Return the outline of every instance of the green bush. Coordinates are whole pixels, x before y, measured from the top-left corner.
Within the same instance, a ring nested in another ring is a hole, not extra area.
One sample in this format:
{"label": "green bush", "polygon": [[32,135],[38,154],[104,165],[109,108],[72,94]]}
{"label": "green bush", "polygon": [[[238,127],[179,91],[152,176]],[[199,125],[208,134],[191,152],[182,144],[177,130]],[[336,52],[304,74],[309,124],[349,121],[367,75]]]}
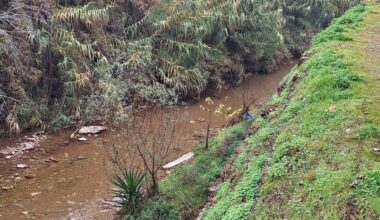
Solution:
{"label": "green bush", "polygon": [[54,118],[51,122],[50,127],[53,131],[56,131],[64,126],[69,124],[70,120],[70,118],[62,114],[59,114],[58,116]]}
{"label": "green bush", "polygon": [[150,198],[144,205],[144,210],[141,214],[137,219],[146,220],[151,220],[155,219],[160,220],[175,220],[179,219],[179,214],[177,211],[176,207],[166,201],[165,199],[161,198]]}

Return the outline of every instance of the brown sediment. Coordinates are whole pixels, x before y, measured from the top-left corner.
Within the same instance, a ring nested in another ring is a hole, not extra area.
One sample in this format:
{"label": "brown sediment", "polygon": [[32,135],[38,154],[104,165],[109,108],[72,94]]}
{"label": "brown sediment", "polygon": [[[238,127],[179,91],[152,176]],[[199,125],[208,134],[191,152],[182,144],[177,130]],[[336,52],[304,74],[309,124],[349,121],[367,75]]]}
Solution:
{"label": "brown sediment", "polygon": [[[119,131],[108,131],[97,136],[83,136],[89,140],[82,142],[70,139],[73,129],[68,129],[55,134],[48,134],[47,139],[32,151],[26,152],[20,157],[12,159],[0,158],[0,219],[21,219],[31,217],[38,219],[67,219],[67,217],[106,219],[112,218],[112,210],[103,208],[96,202],[100,199],[110,199],[112,195],[109,190],[113,187],[110,181],[110,166],[107,161],[107,149],[113,144],[115,135],[124,135]],[[191,151],[194,145],[199,140],[194,140],[193,136],[202,133],[203,126],[201,122],[205,114],[199,109],[200,102],[191,105],[177,107],[159,111],[175,112],[180,114],[181,118],[179,123],[185,125],[182,133],[180,146],[171,152],[167,160],[171,161]],[[280,81],[298,61],[290,60],[281,66],[273,73],[262,75],[253,75],[247,78],[243,85],[253,102],[253,107],[257,108],[275,92]],[[218,95],[220,99],[212,97],[213,91],[207,91],[205,95],[214,98],[214,107],[222,103],[238,109],[242,106],[241,97],[237,90],[229,89],[221,91]],[[0,139],[0,150],[8,146],[11,147],[15,146],[21,137],[16,137],[11,139]],[[226,123],[225,118],[215,118],[213,125],[214,130]],[[27,164],[29,168],[23,169],[17,168],[17,164]],[[1,186],[13,186],[13,188],[1,191]],[[145,114],[156,114],[158,111],[151,110]],[[227,95],[229,101],[224,101]]]}

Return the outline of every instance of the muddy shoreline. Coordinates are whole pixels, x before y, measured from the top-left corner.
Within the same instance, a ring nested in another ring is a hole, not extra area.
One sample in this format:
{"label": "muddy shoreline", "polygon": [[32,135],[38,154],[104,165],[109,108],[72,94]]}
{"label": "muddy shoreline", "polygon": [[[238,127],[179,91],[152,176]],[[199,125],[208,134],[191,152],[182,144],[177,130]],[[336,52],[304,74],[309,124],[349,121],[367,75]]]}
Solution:
{"label": "muddy shoreline", "polygon": [[[112,210],[99,206],[99,200],[111,198],[110,167],[106,159],[106,150],[115,139],[116,134],[122,135],[121,131],[113,130],[107,131],[95,136],[94,135],[86,136],[88,140],[83,142],[71,139],[70,136],[74,129],[70,128],[55,134],[46,134],[46,140],[42,141],[38,147],[25,153],[19,157],[12,159],[0,158],[0,188],[4,186],[13,186],[8,189],[0,190],[0,219],[25,219],[29,218],[42,219],[94,218],[99,219],[112,219]],[[280,66],[277,71],[263,75],[253,75],[247,78],[243,84],[251,96],[254,108],[258,108],[275,92],[280,81],[298,61],[290,60]],[[181,145],[168,156],[169,162],[191,151],[197,141],[192,138],[194,134],[201,132],[203,126],[197,122],[203,116],[199,107],[200,103],[174,107],[166,110],[180,113],[182,117],[181,122],[186,124],[186,129],[182,137]],[[235,108],[240,107],[242,102],[240,95],[232,89],[222,91],[214,101],[218,103],[225,103]],[[0,139],[0,150],[13,146],[25,135],[30,136],[30,132],[22,136],[6,139]],[[226,122],[222,119],[216,119],[213,126],[215,130]],[[17,164],[28,164],[27,168],[17,168]],[[229,97],[228,102],[224,101],[225,96]],[[154,114],[153,110],[146,114]]]}

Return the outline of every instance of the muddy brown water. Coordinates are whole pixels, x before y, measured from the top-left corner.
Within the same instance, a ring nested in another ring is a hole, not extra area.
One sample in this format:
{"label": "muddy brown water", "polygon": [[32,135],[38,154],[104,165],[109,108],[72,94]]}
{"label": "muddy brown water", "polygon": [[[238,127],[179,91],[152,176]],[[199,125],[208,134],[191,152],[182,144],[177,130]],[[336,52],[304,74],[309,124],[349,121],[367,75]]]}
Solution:
{"label": "muddy brown water", "polygon": [[[75,140],[70,140],[70,135],[74,130],[68,129],[55,134],[48,134],[47,139],[41,142],[39,147],[29,152],[25,152],[21,157],[9,159],[0,158],[0,219],[8,220],[33,218],[37,219],[112,219],[112,210],[100,206],[98,201],[102,199],[110,199],[112,195],[109,190],[113,187],[110,181],[111,168],[107,160],[106,151],[114,141],[118,131],[109,131],[96,136],[85,136],[89,141],[83,142]],[[185,125],[185,129],[182,135],[180,144],[168,156],[167,163],[191,151],[197,141],[193,139],[193,135],[201,133],[203,126],[201,121],[205,114],[199,107],[203,102],[164,110],[170,112],[178,112],[181,116],[181,124]],[[253,104],[252,108],[258,108],[274,93],[280,81],[292,68],[296,64],[297,60],[289,60],[280,66],[278,70],[269,74],[253,75],[247,78],[243,84]],[[224,90],[219,93],[217,97],[212,97],[216,107],[220,102],[235,109],[240,108],[243,102],[239,93],[240,88]],[[8,139],[0,139],[0,150],[8,146],[15,146],[22,141],[22,136]],[[213,129],[218,128],[226,122],[222,117],[213,119]],[[27,164],[29,168],[23,169],[17,168],[17,164]],[[4,186],[11,189],[2,190]],[[212,94],[209,90],[208,95]]]}

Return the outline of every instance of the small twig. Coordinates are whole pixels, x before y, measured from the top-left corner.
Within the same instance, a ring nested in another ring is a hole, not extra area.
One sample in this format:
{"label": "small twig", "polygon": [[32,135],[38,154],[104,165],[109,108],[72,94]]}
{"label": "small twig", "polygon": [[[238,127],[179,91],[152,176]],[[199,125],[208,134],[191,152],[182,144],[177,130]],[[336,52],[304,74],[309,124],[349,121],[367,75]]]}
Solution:
{"label": "small twig", "polygon": [[0,95],[1,98],[6,99],[4,98],[12,100],[18,103],[22,103],[20,101],[11,97],[3,95]]}
{"label": "small twig", "polygon": [[85,219],[81,211],[79,210],[77,211],[81,214],[79,215],[83,218],[82,219],[86,220]]}

